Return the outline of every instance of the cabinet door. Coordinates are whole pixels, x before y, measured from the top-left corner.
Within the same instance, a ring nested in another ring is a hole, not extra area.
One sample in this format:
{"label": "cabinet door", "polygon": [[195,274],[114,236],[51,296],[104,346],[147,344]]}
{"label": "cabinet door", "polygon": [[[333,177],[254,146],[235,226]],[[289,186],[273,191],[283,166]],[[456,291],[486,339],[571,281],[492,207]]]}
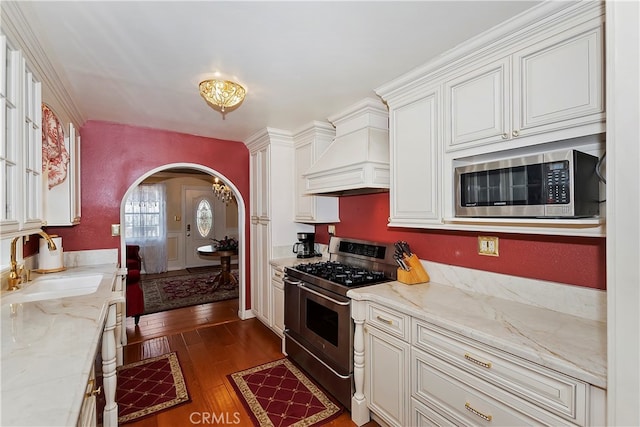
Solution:
{"label": "cabinet door", "polygon": [[69,161],[66,172],[66,178],[60,183],[50,188],[44,188],[44,201],[45,219],[47,226],[66,226],[78,224],[80,221],[80,146],[79,148],[80,139],[73,124],[69,124],[68,133],[65,133],[64,143],[69,157]]}
{"label": "cabinet door", "polygon": [[24,78],[23,82],[24,92],[24,114],[22,139],[24,143],[23,148],[24,195],[23,206],[23,229],[28,230],[41,228],[43,215],[42,208],[42,188],[43,184],[42,169],[42,134],[41,83],[37,81],[29,70],[25,61],[23,59],[23,68]]}
{"label": "cabinet door", "polygon": [[3,35],[0,40],[2,66],[0,90],[0,160],[0,177],[2,181],[2,189],[0,197],[3,209],[0,216],[1,234],[22,230],[35,230],[42,227],[42,140],[41,83],[36,80],[20,50],[13,49]]}
{"label": "cabinet door", "polygon": [[0,197],[2,209],[0,209],[0,230],[2,234],[16,231],[20,229],[20,221],[21,191],[19,187],[21,181],[20,166],[20,146],[18,142],[18,116],[19,108],[20,80],[19,75],[20,52],[10,47],[5,36],[0,34],[0,64],[3,68],[0,80],[0,178],[2,182],[2,191],[0,191]]}
{"label": "cabinet door", "polygon": [[395,426],[407,426],[410,399],[409,394],[410,390],[409,377],[410,349],[409,344],[368,325],[365,329],[365,394],[369,408],[386,422]]}
{"label": "cabinet door", "polygon": [[264,219],[270,218],[270,148],[268,147],[259,152],[259,180],[257,188],[258,188],[258,216]]}
{"label": "cabinet door", "polygon": [[305,190],[305,180],[302,175],[312,165],[313,149],[312,143],[301,145],[295,147],[295,170],[296,188],[295,211],[295,221],[313,220],[315,216],[315,196],[304,194]]}
{"label": "cabinet door", "polygon": [[509,59],[505,58],[469,72],[445,83],[445,102],[444,115],[445,143],[447,151],[451,151],[508,139],[510,130],[510,78]]}
{"label": "cabinet door", "polygon": [[311,166],[319,156],[331,143],[331,137],[324,135],[313,137],[311,143],[297,144],[295,148],[295,189],[296,193],[295,202],[295,221],[308,223],[331,222],[339,222],[338,197],[318,196],[305,194],[306,190],[306,181],[302,176]]}
{"label": "cabinet door", "polygon": [[417,226],[421,224],[439,222],[441,217],[440,209],[439,144],[439,117],[438,112],[439,92],[437,88],[428,92],[424,97],[409,103],[391,109],[390,138],[391,181],[390,196],[390,226]]}
{"label": "cabinet door", "polygon": [[514,55],[514,129],[520,136],[579,126],[584,124],[601,122],[604,117],[603,78],[603,35],[601,19],[598,18],[559,34],[519,52]]}
{"label": "cabinet door", "polygon": [[259,190],[258,186],[260,173],[259,166],[259,152],[254,152],[250,154],[250,215],[253,224],[257,220],[258,214],[258,196]]}
{"label": "cabinet door", "polygon": [[270,283],[268,262],[269,258],[268,249],[269,246],[268,225],[257,223],[251,225],[251,272],[252,294],[252,310],[259,319],[268,326],[270,326],[269,309],[270,294],[269,287]]}
{"label": "cabinet door", "polygon": [[94,369],[92,369],[89,378],[82,403],[79,416],[77,423],[77,427],[86,427],[95,426],[97,418],[96,407],[96,400],[95,386],[96,378]]}
{"label": "cabinet door", "polygon": [[251,204],[250,211],[252,219],[260,218],[269,219],[269,187],[270,181],[269,172],[269,148],[267,147],[250,154],[250,172],[251,184],[250,188]]}

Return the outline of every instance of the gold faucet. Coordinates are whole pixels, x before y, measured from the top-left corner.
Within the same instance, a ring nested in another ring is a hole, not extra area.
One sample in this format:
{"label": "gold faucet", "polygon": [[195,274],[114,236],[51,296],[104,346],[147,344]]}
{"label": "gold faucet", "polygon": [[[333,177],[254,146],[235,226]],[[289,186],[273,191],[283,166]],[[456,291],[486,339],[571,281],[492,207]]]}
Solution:
{"label": "gold faucet", "polygon": [[[8,290],[16,290],[20,289],[20,283],[22,283],[22,266],[19,270],[16,259],[16,242],[23,236],[19,236],[14,238],[11,242],[10,251],[10,274],[8,280]],[[47,240],[48,248],[51,252],[57,249],[57,247],[55,243],[52,239],[46,232],[42,231],[38,231],[37,234],[38,234]]]}

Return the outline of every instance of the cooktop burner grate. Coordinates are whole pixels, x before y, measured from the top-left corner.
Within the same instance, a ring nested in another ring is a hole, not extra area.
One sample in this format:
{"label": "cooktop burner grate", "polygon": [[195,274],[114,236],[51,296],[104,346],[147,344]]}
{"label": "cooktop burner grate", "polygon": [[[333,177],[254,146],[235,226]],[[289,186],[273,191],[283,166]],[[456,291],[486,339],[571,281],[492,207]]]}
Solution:
{"label": "cooktop burner grate", "polygon": [[363,268],[350,265],[335,261],[322,262],[302,264],[296,265],[294,268],[307,274],[325,279],[346,286],[352,286],[369,284],[373,284],[389,280],[386,276],[384,272],[368,270]]}

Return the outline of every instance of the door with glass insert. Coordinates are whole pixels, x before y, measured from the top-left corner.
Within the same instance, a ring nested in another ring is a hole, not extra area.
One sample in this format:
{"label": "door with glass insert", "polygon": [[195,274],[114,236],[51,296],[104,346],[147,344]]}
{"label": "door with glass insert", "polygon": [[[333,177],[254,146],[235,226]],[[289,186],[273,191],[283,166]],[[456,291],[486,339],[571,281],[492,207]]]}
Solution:
{"label": "door with glass insert", "polygon": [[202,257],[197,254],[197,247],[213,244],[213,239],[222,239],[226,230],[226,211],[224,203],[215,198],[210,187],[204,187],[201,189],[185,189],[185,216],[182,221],[185,241],[185,259],[187,268],[192,267],[216,264],[220,261],[212,257]]}

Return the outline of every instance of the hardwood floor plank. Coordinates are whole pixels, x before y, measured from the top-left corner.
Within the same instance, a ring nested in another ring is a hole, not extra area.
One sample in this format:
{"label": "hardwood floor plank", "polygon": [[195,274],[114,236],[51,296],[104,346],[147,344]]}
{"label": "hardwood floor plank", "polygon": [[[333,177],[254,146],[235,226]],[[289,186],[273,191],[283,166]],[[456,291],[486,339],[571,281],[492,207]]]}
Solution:
{"label": "hardwood floor plank", "polygon": [[211,422],[215,418],[223,421],[214,424],[218,425],[231,424],[243,426],[248,426],[252,425],[251,419],[236,395],[234,391],[230,392],[226,384],[221,384],[220,386],[206,390],[204,394],[209,403]]}

